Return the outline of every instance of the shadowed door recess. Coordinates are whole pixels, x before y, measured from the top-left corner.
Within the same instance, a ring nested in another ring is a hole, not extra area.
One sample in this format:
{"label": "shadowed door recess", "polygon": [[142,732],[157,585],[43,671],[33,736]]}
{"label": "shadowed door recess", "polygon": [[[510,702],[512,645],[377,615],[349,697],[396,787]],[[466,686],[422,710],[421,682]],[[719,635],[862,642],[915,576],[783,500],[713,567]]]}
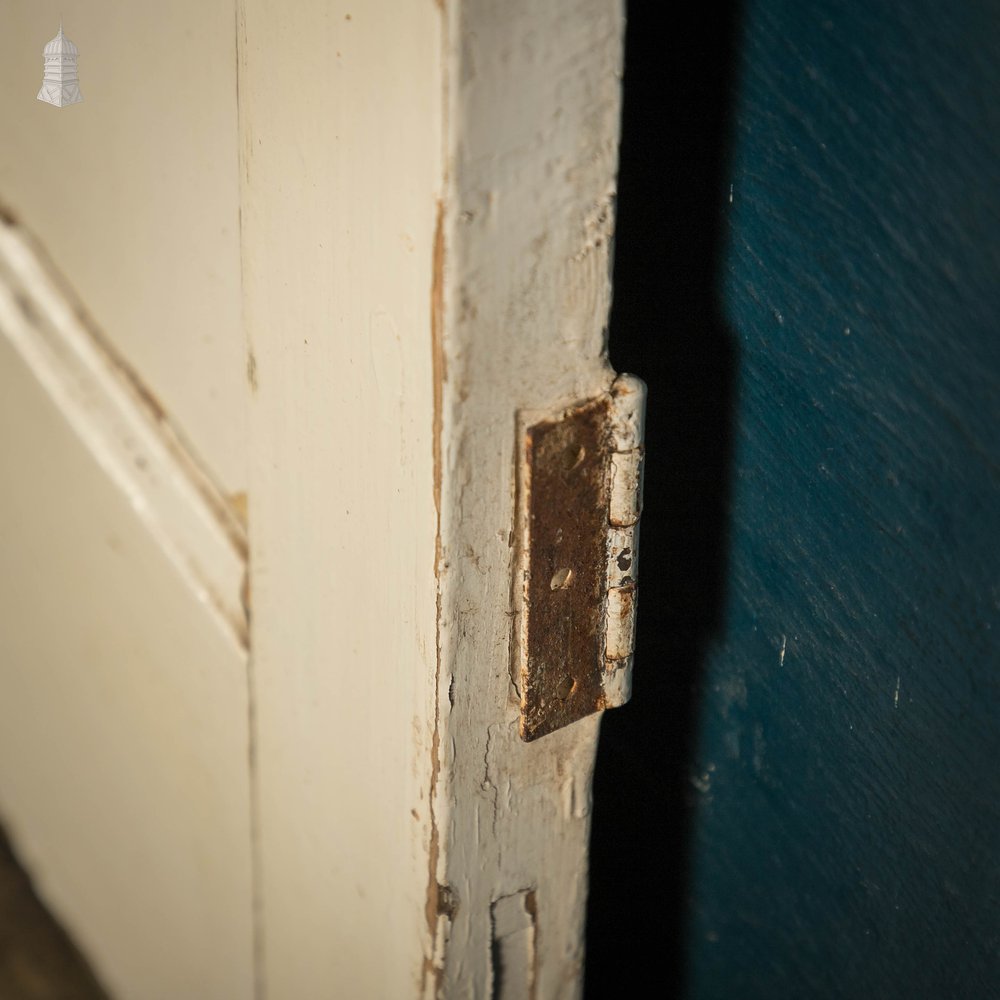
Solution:
{"label": "shadowed door recess", "polygon": [[976,998],[993,995],[1000,972],[995,930],[1000,878],[995,859],[1000,816],[1000,680],[998,575],[1000,426],[1000,28],[994,3],[960,5],[758,0],[735,19],[737,58],[732,58],[717,14],[656,42],[637,4],[630,30],[612,350],[614,364],[642,373],[650,385],[643,589],[632,705],[604,719],[596,788],[588,969],[590,995],[629,994],[651,970],[674,996]]}
{"label": "shadowed door recess", "polygon": [[103,1000],[105,995],[80,954],[35,896],[29,880],[12,854],[5,838],[0,832],[0,997],[9,1000]]}
{"label": "shadowed door recess", "polygon": [[724,224],[725,184],[734,82],[739,4],[729,3],[686,11],[683,30],[662,32],[655,9],[634,2],[628,9],[612,306],[609,335],[612,365],[640,374],[648,384],[644,510],[641,535],[642,585],[639,602],[635,689],[631,704],[604,717],[595,778],[587,941],[586,996],[600,998],[618,990],[642,992],[649,970],[671,989],[679,982],[684,962],[690,843],[688,801],[694,793],[687,778],[697,736],[698,683],[709,643],[720,631],[725,590],[727,527],[738,348],[722,314],[718,288]]}

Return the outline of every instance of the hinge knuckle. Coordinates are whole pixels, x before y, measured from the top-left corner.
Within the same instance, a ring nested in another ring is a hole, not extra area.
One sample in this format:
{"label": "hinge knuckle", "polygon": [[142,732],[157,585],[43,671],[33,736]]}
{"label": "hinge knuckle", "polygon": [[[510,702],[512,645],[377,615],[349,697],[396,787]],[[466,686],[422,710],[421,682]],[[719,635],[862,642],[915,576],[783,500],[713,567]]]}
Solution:
{"label": "hinge knuckle", "polygon": [[623,452],[642,447],[644,437],[645,405],[647,389],[643,380],[632,374],[624,373],[617,377],[611,387],[612,409],[610,426],[614,450]]}
{"label": "hinge knuckle", "polygon": [[612,526],[631,526],[638,522],[641,512],[642,492],[641,488],[643,455],[641,448],[637,447],[629,451],[612,453],[610,461],[611,465],[611,475],[609,521]]}

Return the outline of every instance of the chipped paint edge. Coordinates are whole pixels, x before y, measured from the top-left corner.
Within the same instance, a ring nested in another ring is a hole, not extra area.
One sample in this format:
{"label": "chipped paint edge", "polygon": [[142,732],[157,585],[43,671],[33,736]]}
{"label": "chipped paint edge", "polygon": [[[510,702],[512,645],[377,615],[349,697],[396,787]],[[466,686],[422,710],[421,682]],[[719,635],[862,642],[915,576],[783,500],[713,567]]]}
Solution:
{"label": "chipped paint edge", "polygon": [[610,296],[609,257],[620,100],[621,43],[625,12],[621,0],[560,0],[552,5],[447,3],[445,240],[447,245],[444,340],[449,373],[443,392],[441,538],[443,573],[440,623],[441,763],[439,786],[442,874],[453,900],[440,996],[489,996],[499,990],[490,973],[492,903],[509,894],[531,891],[536,939],[531,981],[502,983],[511,994],[577,998],[582,992],[587,852],[591,782],[600,716],[595,714],[540,741],[524,743],[518,733],[518,704],[510,673],[515,613],[516,479],[520,450],[514,414],[607,392],[615,376],[607,364],[605,333]]}

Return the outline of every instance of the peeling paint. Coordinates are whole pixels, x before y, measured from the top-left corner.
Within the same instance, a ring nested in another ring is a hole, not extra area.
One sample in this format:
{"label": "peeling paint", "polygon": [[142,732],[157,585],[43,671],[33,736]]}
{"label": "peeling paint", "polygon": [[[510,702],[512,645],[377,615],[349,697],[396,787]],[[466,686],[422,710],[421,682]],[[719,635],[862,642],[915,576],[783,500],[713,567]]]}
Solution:
{"label": "peeling paint", "polygon": [[441,590],[442,556],[441,546],[442,424],[443,395],[446,372],[443,345],[443,290],[445,249],[443,204],[439,199],[436,214],[432,262],[432,276],[430,301],[433,396],[433,426],[432,430],[434,507],[436,519],[434,573],[437,580],[435,622],[436,633],[433,731],[431,745],[431,770],[428,803],[430,822],[430,834],[428,856],[428,883],[425,912],[430,940],[430,952],[425,958],[421,978],[420,994],[425,997],[429,978],[434,982],[431,996],[437,996],[444,970],[443,939],[440,917],[448,915],[442,911],[442,894],[437,872],[440,853],[440,841],[435,804],[440,772],[440,744],[441,722],[440,690],[442,661],[441,644]]}

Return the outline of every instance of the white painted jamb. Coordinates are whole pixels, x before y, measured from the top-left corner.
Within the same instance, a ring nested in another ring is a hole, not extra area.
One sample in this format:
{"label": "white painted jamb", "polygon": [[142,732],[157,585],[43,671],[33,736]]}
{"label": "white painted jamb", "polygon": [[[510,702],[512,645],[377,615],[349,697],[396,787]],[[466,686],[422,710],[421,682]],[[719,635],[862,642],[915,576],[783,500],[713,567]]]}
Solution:
{"label": "white painted jamb", "polygon": [[424,997],[572,998],[581,995],[592,776],[600,716],[591,716],[529,744],[518,738],[518,700],[512,684],[516,617],[515,468],[521,445],[516,432],[518,411],[554,411],[609,391],[615,376],[607,361],[605,334],[610,298],[610,258],[619,128],[624,10],[619,0],[463,1],[446,4],[447,178],[443,209],[441,263],[439,530],[438,707],[434,794],[437,853],[428,897],[435,938],[433,976],[425,985]]}

